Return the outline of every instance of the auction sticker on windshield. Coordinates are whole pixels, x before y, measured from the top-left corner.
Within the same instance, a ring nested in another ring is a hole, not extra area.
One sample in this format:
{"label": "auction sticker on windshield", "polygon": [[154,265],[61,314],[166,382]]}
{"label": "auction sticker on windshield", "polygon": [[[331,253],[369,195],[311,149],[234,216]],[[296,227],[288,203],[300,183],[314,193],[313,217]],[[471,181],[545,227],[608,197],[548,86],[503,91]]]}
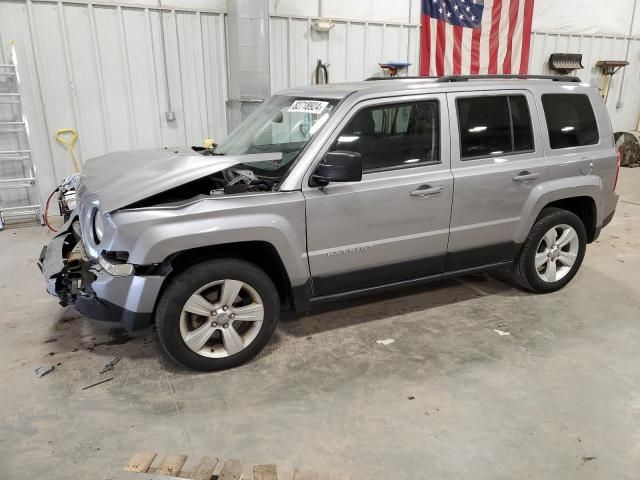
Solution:
{"label": "auction sticker on windshield", "polygon": [[330,103],[325,101],[311,100],[295,100],[292,104],[287,111],[290,112],[298,112],[305,113],[320,114],[326,107]]}

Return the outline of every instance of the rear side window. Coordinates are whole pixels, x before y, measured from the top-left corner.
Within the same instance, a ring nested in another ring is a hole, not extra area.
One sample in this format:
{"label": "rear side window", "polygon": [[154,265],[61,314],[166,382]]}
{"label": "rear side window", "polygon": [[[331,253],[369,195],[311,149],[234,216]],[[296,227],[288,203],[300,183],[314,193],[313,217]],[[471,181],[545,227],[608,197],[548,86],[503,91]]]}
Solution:
{"label": "rear side window", "polygon": [[549,134],[550,145],[552,149],[558,149],[596,144],[599,140],[599,136],[595,116],[588,96],[583,94],[545,94],[541,97]]}
{"label": "rear side window", "polygon": [[358,112],[340,134],[331,150],[345,150],[359,152],[362,156],[363,171],[367,172],[439,163],[439,108],[437,100],[426,101],[386,105],[366,108]]}
{"label": "rear side window", "polygon": [[457,99],[457,107],[460,132],[461,152],[461,159],[466,160],[481,157],[488,157],[500,155],[532,151],[534,146],[530,115],[528,105],[525,97],[521,95],[495,96],[462,98]]}

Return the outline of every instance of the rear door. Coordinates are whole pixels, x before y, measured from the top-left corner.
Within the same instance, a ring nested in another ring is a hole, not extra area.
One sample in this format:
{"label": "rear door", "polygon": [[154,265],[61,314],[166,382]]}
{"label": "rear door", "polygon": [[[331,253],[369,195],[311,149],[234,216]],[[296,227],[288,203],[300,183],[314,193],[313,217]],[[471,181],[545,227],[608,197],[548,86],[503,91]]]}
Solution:
{"label": "rear door", "polygon": [[315,295],[319,296],[387,284],[436,274],[442,271],[447,244],[453,187],[449,161],[448,122],[445,94],[432,94],[388,99],[369,100],[358,104],[343,120],[316,159],[316,166],[328,150],[346,150],[360,152],[363,162],[363,178],[360,182],[332,183],[324,187],[311,187],[305,179],[303,190],[306,200],[308,257]]}
{"label": "rear door", "polygon": [[452,173],[454,177],[455,192],[453,201],[450,236],[445,271],[451,271],[512,260],[520,247],[513,239],[523,216],[534,206],[528,204],[533,189],[546,188],[549,178],[549,168],[543,152],[540,128],[534,99],[531,93],[525,90],[465,92],[448,94],[448,101],[451,118]]}

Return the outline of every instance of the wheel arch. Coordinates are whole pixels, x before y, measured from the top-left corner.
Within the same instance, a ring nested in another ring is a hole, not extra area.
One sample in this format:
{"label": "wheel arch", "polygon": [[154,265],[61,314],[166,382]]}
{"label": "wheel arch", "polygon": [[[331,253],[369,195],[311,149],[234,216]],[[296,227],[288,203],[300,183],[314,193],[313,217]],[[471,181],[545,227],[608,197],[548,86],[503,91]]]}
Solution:
{"label": "wheel arch", "polygon": [[591,243],[596,239],[597,231],[597,206],[594,198],[587,195],[579,195],[581,196],[570,197],[554,200],[543,207],[538,216],[539,219],[546,208],[558,208],[569,211],[577,215],[581,220],[585,227],[587,235],[587,242]]}
{"label": "wheel arch", "polygon": [[264,241],[245,241],[209,246],[192,248],[176,252],[168,256],[162,263],[157,266],[158,272],[166,276],[156,300],[156,305],[173,278],[180,273],[193,266],[204,261],[216,259],[235,259],[247,261],[261,268],[273,282],[279,294],[281,305],[286,308],[294,308],[294,300],[291,282],[283,262],[277,250],[271,243]]}
{"label": "wheel arch", "polygon": [[534,225],[540,218],[546,208],[554,207],[563,209],[576,214],[583,222],[587,231],[588,244],[592,242],[597,238],[599,225],[601,225],[602,219],[598,217],[602,209],[598,207],[601,191],[598,180],[585,177],[568,186],[558,180],[543,188],[532,192],[524,206],[519,224],[514,235],[514,243],[521,244],[525,241]]}

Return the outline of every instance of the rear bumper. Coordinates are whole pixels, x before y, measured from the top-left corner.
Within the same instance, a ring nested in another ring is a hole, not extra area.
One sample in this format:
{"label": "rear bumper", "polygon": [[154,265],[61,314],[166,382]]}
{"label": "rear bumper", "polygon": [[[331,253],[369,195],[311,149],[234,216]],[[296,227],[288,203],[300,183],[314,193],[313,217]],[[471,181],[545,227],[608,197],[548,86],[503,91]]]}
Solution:
{"label": "rear bumper", "polygon": [[144,276],[139,275],[115,276],[110,274],[98,264],[91,261],[83,254],[81,241],[71,225],[75,218],[70,219],[55,237],[42,250],[38,263],[43,275],[48,293],[57,297],[62,305],[73,304],[78,311],[89,318],[120,323],[129,330],[138,330],[146,327],[152,322],[155,303],[165,277],[148,275]]}
{"label": "rear bumper", "polygon": [[616,209],[619,198],[619,196],[616,192],[612,192],[604,197],[602,206],[603,208],[604,216],[602,219],[601,224],[596,227],[595,235],[594,236],[593,241],[597,240],[603,228],[605,228],[612,220],[615,214]]}

